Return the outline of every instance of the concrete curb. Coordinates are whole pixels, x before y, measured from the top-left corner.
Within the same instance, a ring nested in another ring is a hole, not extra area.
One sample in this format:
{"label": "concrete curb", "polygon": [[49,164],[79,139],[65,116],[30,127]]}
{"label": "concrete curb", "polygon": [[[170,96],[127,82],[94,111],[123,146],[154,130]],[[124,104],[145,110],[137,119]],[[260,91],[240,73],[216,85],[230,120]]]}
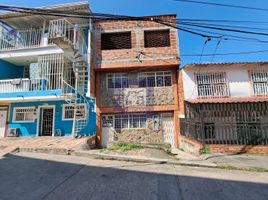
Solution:
{"label": "concrete curb", "polygon": [[177,165],[188,166],[203,167],[216,168],[217,166],[216,164],[207,162],[198,161],[194,161],[178,160],[178,161],[166,159],[147,158],[143,157],[126,156],[118,155],[112,155],[100,153],[85,151],[73,151],[71,155],[83,157],[93,158],[96,159],[113,160],[124,161],[141,163],[145,163],[164,164],[168,164]]}

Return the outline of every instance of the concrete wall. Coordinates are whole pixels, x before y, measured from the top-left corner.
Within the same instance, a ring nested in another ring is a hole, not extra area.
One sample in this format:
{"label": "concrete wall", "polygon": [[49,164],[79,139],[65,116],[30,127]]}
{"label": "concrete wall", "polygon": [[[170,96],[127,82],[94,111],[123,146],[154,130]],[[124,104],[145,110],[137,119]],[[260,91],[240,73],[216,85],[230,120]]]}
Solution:
{"label": "concrete wall", "polygon": [[[37,120],[39,116],[38,112],[35,117],[35,121],[31,123],[23,123],[13,122],[13,118],[14,108],[17,107],[34,107],[38,110],[37,108],[40,106],[47,105],[54,105],[55,107],[55,129],[61,129],[64,136],[70,136],[72,131],[72,126],[73,120],[67,121],[62,120],[62,108],[63,104],[68,104],[64,101],[48,101],[46,102],[29,102],[11,103],[10,110],[10,117],[9,128],[18,128],[20,133],[20,136],[36,136],[37,134]],[[96,132],[96,118],[95,113],[90,111],[88,115],[89,119],[89,123],[87,129],[86,128],[88,135],[94,135]],[[89,110],[93,110],[92,106]],[[90,105],[93,106],[95,105]]]}
{"label": "concrete wall", "polygon": [[261,64],[235,64],[217,65],[211,64],[209,65],[204,65],[193,67],[187,67],[182,70],[184,85],[184,89],[185,99],[194,99],[198,98],[197,89],[195,81],[195,73],[219,72],[226,72],[227,80],[229,84],[230,92],[230,97],[248,97],[252,96],[252,90],[250,77],[249,70],[268,70],[268,64],[265,65]]}
{"label": "concrete wall", "polygon": [[20,66],[17,66],[5,61],[0,59],[0,80],[3,79],[8,79],[19,78],[23,78],[23,72],[24,68]]}
{"label": "concrete wall", "polygon": [[138,83],[138,73],[128,73],[129,79],[129,88],[115,89],[107,89],[107,73],[103,73],[101,76],[101,84],[100,95],[101,107],[121,107],[138,106],[142,106],[165,105],[174,105],[174,97],[173,86],[167,87],[142,88],[139,88]]}
{"label": "concrete wall", "polygon": [[[95,68],[115,68],[137,66],[146,66],[169,65],[177,65],[180,63],[178,45],[178,34],[177,29],[169,27],[165,25],[151,21],[151,17],[149,17],[148,16],[148,20],[141,21],[129,20],[126,21],[122,20],[99,20],[95,22],[94,41],[95,58],[94,62]],[[132,49],[107,50],[101,50],[101,33],[126,32],[131,31],[131,37]],[[170,41],[171,46],[169,47],[145,48],[144,39],[144,30],[165,30],[170,29]],[[176,15],[171,15],[169,16],[162,16],[152,17],[152,18],[160,20],[168,21],[171,23],[176,24]]]}

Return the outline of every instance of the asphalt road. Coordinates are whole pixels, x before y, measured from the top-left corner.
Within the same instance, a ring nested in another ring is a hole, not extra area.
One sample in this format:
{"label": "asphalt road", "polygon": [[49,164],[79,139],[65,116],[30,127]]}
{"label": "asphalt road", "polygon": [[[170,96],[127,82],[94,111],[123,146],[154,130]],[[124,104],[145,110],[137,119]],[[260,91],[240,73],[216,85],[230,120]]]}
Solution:
{"label": "asphalt road", "polygon": [[145,164],[114,161],[95,160],[79,157],[24,153],[18,153],[0,159],[0,200],[26,200],[53,199],[57,200],[72,199],[109,200],[126,200],[130,199],[145,200],[168,200],[170,199],[187,200],[191,199],[196,200],[233,200],[245,200],[249,199],[256,200],[268,200],[268,173],[259,173],[203,168],[167,165],[163,164]]}

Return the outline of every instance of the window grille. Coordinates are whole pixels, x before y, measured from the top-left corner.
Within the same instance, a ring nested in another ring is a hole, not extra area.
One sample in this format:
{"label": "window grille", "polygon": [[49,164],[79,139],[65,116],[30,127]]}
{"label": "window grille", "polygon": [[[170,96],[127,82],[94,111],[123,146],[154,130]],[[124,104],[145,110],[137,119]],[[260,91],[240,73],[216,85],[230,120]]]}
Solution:
{"label": "window grille", "polygon": [[166,72],[151,72],[141,73],[138,75],[139,87],[162,87],[171,86],[172,84],[172,73],[168,71],[164,71]]}
{"label": "window grille", "polygon": [[34,122],[35,118],[34,119],[35,113],[35,108],[33,107],[17,107],[19,108],[14,108],[14,112],[13,119],[14,122]]}
{"label": "window grille", "polygon": [[128,114],[130,115],[125,114],[121,114],[119,115],[115,115],[114,122],[114,127],[116,130],[127,129],[142,128],[146,128],[146,121],[147,119],[146,114]]}
{"label": "window grille", "polygon": [[170,45],[170,30],[159,30],[155,31],[156,30],[152,31],[145,31],[144,34],[144,40],[145,46],[146,48],[159,47],[169,47]]}
{"label": "window grille", "polygon": [[252,82],[253,90],[254,95],[268,95],[268,71],[256,71],[251,73],[251,78]]}
{"label": "window grille", "polygon": [[117,74],[109,74],[107,75],[108,79],[108,88],[112,89],[115,88],[128,88],[129,86],[129,81],[128,76],[127,74],[123,74],[119,73]]}
{"label": "window grille", "polygon": [[[63,105],[63,115],[62,119],[65,120],[72,120],[74,117],[74,107],[73,105],[69,105],[65,104],[67,105]],[[78,119],[85,120],[87,116],[86,113],[86,104],[79,104],[78,106],[77,104],[76,117]]]}
{"label": "window grille", "polygon": [[229,91],[226,78],[226,74],[223,72],[219,72],[217,73],[209,73],[197,74],[196,77],[197,86],[198,94],[199,97],[228,97],[229,95]]}
{"label": "window grille", "polygon": [[120,33],[103,33],[101,36],[101,49],[104,50],[108,50],[125,49],[130,49],[132,48],[131,39],[131,32],[122,32]]}

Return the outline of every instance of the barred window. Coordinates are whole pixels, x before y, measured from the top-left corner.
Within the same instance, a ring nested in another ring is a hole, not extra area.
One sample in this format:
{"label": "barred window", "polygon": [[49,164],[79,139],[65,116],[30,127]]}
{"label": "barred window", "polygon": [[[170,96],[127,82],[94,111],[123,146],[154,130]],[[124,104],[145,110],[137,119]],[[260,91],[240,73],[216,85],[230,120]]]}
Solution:
{"label": "barred window", "polygon": [[229,95],[229,89],[227,84],[226,73],[224,72],[217,72],[213,73],[206,73],[196,74],[197,90],[199,98],[200,97],[228,97]]}
{"label": "barred window", "polygon": [[166,72],[153,72],[139,73],[138,77],[139,87],[160,87],[171,86],[172,84],[172,73],[168,71],[164,71]]}
{"label": "barred window", "polygon": [[255,71],[251,73],[251,77],[253,90],[254,95],[268,95],[268,71]]}
{"label": "barred window", "polygon": [[144,34],[144,40],[145,46],[146,48],[157,47],[169,47],[170,45],[170,30],[156,30],[152,31],[145,31]]}
{"label": "barred window", "polygon": [[128,129],[139,128],[146,128],[146,114],[121,114],[119,115],[115,115],[114,122],[114,128],[118,130],[124,129],[124,128]]}
{"label": "barred window", "polygon": [[[73,120],[74,118],[74,108],[76,108],[72,105],[71,105],[65,104],[67,105],[63,105],[62,118],[64,120]],[[87,108],[86,104],[80,104],[78,105],[77,106],[76,114],[76,118],[79,119],[83,120],[86,119],[86,109],[87,111],[86,106]]]}
{"label": "barred window", "polygon": [[130,49],[132,48],[131,39],[131,32],[121,32],[119,33],[103,33],[101,36],[101,49],[104,50],[108,50],[125,49]]}
{"label": "barred window", "polygon": [[108,74],[107,76],[108,88],[112,89],[115,88],[127,88],[129,87],[129,83],[128,76],[127,74],[117,73],[115,74]]}
{"label": "barred window", "polygon": [[16,107],[18,108],[14,108],[13,121],[14,122],[34,122],[35,118],[35,107]]}

